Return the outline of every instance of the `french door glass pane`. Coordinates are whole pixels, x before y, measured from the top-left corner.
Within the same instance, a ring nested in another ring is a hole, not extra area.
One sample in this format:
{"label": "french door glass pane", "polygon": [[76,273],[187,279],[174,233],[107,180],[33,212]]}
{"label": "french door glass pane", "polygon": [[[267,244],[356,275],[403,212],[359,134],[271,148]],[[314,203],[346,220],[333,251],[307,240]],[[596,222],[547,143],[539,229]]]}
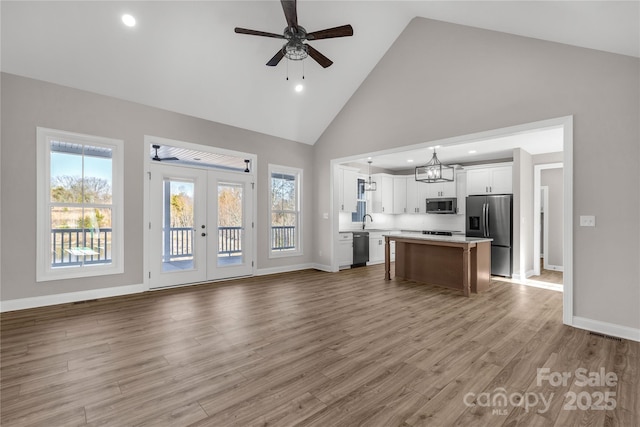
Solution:
{"label": "french door glass pane", "polygon": [[194,268],[194,247],[193,243],[195,226],[194,221],[194,190],[195,186],[193,181],[177,180],[166,178],[163,181],[163,240],[162,260],[163,272],[182,270],[189,270]]}
{"label": "french door glass pane", "polygon": [[243,184],[237,183],[221,183],[218,183],[217,191],[218,203],[218,253],[217,262],[218,266],[225,266],[238,265],[243,263],[243,247],[242,243],[243,231],[243,220],[244,216],[243,207]]}

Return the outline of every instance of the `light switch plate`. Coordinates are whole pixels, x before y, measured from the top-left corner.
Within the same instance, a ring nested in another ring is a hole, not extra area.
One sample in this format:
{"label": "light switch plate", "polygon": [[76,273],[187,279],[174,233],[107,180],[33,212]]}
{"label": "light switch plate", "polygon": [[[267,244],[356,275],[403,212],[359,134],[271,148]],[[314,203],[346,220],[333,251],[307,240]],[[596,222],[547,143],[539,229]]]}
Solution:
{"label": "light switch plate", "polygon": [[580,216],[580,226],[587,227],[595,227],[596,223],[596,219],[595,216],[591,216],[583,215],[584,216]]}

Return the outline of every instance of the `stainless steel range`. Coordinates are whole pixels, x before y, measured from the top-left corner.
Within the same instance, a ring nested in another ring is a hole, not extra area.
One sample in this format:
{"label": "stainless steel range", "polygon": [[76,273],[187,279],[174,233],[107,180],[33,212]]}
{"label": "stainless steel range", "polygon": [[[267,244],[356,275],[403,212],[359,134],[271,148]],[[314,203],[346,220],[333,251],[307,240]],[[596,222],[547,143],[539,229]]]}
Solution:
{"label": "stainless steel range", "polygon": [[449,231],[442,231],[428,230],[424,230],[423,229],[422,234],[431,235],[448,236],[452,236],[453,234],[453,232]]}

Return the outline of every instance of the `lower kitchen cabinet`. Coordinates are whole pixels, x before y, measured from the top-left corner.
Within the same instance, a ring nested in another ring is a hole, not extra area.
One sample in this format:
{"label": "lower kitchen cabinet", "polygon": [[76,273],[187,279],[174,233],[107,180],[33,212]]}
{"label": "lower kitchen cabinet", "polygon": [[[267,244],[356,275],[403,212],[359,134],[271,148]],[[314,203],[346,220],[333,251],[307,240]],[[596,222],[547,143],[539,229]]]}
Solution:
{"label": "lower kitchen cabinet", "polygon": [[[382,235],[382,233],[370,233],[369,238],[369,260],[368,265],[383,263],[385,260],[385,239]],[[395,261],[395,241],[392,241],[390,245],[390,255],[391,261]]]}
{"label": "lower kitchen cabinet", "polygon": [[353,236],[351,232],[345,232],[339,233],[338,260],[339,268],[350,268],[353,262]]}

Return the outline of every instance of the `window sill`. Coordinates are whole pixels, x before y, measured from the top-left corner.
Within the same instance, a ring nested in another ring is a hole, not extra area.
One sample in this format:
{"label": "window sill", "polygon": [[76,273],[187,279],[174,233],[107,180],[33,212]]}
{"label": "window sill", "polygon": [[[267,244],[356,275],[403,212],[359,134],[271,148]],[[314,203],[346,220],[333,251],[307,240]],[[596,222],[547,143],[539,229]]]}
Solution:
{"label": "window sill", "polygon": [[276,252],[270,251],[269,254],[269,259],[285,258],[302,256],[304,252],[300,251],[280,251]]}

